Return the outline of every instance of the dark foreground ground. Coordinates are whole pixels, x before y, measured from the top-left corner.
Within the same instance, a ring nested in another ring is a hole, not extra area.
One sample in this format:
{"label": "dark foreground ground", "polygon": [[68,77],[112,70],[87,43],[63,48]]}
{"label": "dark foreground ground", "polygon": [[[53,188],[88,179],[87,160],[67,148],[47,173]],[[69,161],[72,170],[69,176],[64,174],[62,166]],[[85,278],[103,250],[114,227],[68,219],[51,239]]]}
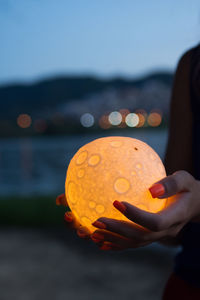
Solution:
{"label": "dark foreground ground", "polygon": [[172,267],[174,251],[160,246],[155,246],[147,247],[137,250],[131,250],[123,252],[104,252],[99,250],[90,242],[81,240],[72,232],[64,228],[25,229],[7,228],[5,227],[0,229],[0,300],[62,300],[66,299],[75,300],[130,300],[157,300],[161,298],[163,288]]}

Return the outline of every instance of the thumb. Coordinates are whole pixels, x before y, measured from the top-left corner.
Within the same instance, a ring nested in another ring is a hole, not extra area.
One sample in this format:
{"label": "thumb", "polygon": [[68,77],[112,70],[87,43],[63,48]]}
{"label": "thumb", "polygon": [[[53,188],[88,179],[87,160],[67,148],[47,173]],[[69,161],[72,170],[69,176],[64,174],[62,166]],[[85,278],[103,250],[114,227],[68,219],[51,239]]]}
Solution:
{"label": "thumb", "polygon": [[186,192],[190,191],[191,187],[192,186],[194,182],[194,178],[192,175],[185,171],[181,170],[174,173],[173,174],[166,177],[152,185],[149,189],[150,192],[153,198],[166,198],[182,192]]}

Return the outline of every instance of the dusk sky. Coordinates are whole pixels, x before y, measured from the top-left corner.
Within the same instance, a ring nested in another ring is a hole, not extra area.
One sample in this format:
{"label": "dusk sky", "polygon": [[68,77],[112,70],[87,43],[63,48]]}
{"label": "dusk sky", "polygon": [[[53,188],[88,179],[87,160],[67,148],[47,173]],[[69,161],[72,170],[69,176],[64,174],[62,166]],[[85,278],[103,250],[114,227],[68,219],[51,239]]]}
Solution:
{"label": "dusk sky", "polygon": [[1,40],[0,53],[0,84],[16,81],[30,81],[61,74],[93,74],[101,76],[136,76],[160,69],[174,70],[178,60],[182,53],[189,48],[196,45],[200,40],[200,0],[170,0],[166,1],[158,0],[61,0],[0,0],[0,36]]}

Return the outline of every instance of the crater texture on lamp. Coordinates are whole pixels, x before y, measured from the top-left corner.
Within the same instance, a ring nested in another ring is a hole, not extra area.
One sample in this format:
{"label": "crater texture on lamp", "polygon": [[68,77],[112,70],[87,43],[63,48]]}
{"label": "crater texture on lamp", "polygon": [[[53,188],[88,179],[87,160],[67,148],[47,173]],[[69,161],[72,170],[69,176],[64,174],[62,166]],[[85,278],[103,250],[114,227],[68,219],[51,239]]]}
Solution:
{"label": "crater texture on lamp", "polygon": [[143,142],[134,138],[114,136],[96,139],[80,148],[71,160],[68,167],[65,185],[65,191],[67,200],[70,208],[79,222],[92,232],[97,229],[90,224],[101,216],[123,220],[129,220],[114,208],[112,203],[116,200],[121,201],[126,201],[144,210],[155,213],[163,209],[166,204],[166,199],[153,199],[148,189],[151,185],[166,176],[165,168],[161,160],[155,151],[150,146]]}

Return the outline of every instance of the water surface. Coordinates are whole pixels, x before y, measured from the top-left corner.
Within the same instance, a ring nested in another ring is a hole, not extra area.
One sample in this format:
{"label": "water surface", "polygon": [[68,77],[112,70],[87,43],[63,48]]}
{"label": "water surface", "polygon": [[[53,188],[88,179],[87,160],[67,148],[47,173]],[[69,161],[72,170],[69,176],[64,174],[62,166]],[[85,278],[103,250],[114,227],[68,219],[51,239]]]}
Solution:
{"label": "water surface", "polygon": [[[85,135],[76,135],[72,136],[68,135],[56,137],[40,137],[22,138],[0,139],[0,196],[5,195],[35,195],[56,194],[64,192],[64,186],[66,171],[70,160],[77,150],[86,143],[87,143],[99,137],[106,136],[106,134],[102,135],[98,134],[89,134]],[[137,138],[149,144],[160,156],[163,160],[167,139],[167,130],[144,130],[124,132],[123,135]],[[121,131],[115,131],[111,134],[109,131],[109,135],[122,135]]]}

